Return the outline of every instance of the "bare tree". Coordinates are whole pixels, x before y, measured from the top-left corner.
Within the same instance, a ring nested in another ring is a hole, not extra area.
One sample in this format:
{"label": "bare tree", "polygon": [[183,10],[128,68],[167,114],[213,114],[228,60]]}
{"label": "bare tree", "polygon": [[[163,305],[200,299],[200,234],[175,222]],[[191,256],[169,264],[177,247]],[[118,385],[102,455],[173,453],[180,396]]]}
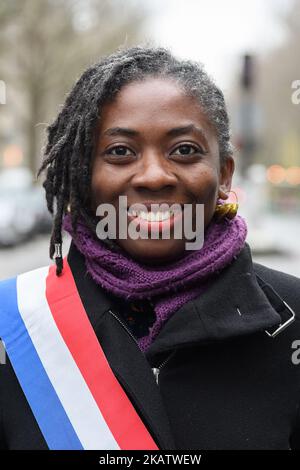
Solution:
{"label": "bare tree", "polygon": [[35,174],[39,161],[40,150],[46,124],[54,117],[70,86],[88,64],[92,63],[121,44],[130,45],[142,41],[142,28],[148,13],[140,3],[132,0],[53,0],[9,0],[0,3],[0,78],[7,82],[10,93],[10,104],[5,108],[13,114],[14,128],[11,133],[20,135],[24,143],[28,164]]}
{"label": "bare tree", "polygon": [[288,16],[282,19],[285,27],[286,35],[286,39],[282,45],[264,57],[261,61],[260,70],[259,98],[264,110],[264,158],[267,163],[272,163],[277,162],[286,165],[300,165],[300,105],[295,105],[292,100],[292,83],[296,80],[300,80],[300,0],[295,0]]}

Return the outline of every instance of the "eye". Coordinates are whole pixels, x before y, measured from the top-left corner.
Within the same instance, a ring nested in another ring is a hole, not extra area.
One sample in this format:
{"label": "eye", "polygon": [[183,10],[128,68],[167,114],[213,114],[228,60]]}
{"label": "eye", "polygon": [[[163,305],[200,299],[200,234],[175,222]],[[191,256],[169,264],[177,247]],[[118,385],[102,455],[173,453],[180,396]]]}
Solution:
{"label": "eye", "polygon": [[[107,155],[120,156],[127,156],[133,153],[128,147],[121,145],[123,146],[120,145],[112,147],[105,152]],[[129,154],[126,154],[127,149],[129,152]],[[116,153],[112,153],[115,151],[116,151]]]}
{"label": "eye", "polygon": [[[199,155],[199,153],[203,155],[203,154],[207,153],[205,150],[200,147],[194,146],[196,145],[186,144],[182,144],[175,149],[176,151],[180,150],[180,153],[176,153],[174,152],[171,154],[176,155],[183,156],[188,155],[186,156],[191,156],[198,153]],[[193,152],[191,153],[190,151],[192,148]]]}

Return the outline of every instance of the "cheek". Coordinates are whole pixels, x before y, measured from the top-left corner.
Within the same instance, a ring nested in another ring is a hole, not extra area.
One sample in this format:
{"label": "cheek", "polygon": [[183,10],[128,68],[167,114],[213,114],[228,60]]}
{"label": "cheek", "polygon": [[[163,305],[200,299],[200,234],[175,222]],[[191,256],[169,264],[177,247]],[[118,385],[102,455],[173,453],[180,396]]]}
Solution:
{"label": "cheek", "polygon": [[102,202],[108,202],[112,200],[114,194],[117,190],[117,181],[115,172],[113,173],[107,168],[102,164],[96,162],[92,170],[91,183],[91,190],[93,206],[97,206]]}
{"label": "cheek", "polygon": [[194,173],[193,178],[190,182],[189,187],[195,198],[198,202],[210,205],[211,203],[214,204],[218,190],[219,183],[219,179],[217,170],[210,168],[206,168]]}
{"label": "cheek", "polygon": [[217,170],[211,168],[207,168],[197,173],[199,174],[194,174],[193,180],[191,181],[189,186],[191,191],[193,195],[193,199],[200,204],[204,204],[204,211],[205,227],[209,223],[213,215],[218,195],[219,179]]}
{"label": "cheek", "polygon": [[99,204],[102,198],[103,184],[102,185],[103,179],[100,169],[94,167],[92,171],[91,182],[91,194],[93,210]]}

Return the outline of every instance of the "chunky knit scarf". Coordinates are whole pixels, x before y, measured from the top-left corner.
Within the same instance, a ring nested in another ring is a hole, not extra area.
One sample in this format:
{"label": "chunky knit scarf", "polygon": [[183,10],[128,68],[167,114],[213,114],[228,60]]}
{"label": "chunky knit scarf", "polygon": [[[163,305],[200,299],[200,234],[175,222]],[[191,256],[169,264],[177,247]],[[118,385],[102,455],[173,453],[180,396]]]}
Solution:
{"label": "chunky knit scarf", "polygon": [[157,267],[142,264],[134,260],[123,250],[114,250],[103,243],[83,221],[79,219],[76,234],[72,228],[70,215],[68,213],[64,219],[63,227],[71,236],[78,250],[84,255],[87,270],[95,282],[110,293],[129,301],[147,299],[153,302],[156,318],[147,336],[138,339],[140,349],[145,352],[156,337],[169,317],[183,305],[202,294],[213,283],[213,279],[228,265],[235,259],[244,246],[247,233],[247,226],[245,221],[239,214],[232,220],[224,218],[218,223],[212,220],[206,229],[202,248],[198,250],[186,251],[179,260]]}

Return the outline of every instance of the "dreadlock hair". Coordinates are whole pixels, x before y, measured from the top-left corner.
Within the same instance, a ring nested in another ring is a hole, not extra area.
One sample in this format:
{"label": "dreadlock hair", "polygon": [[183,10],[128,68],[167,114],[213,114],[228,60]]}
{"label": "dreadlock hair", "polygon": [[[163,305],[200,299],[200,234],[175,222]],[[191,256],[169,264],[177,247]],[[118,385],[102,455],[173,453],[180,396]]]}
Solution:
{"label": "dreadlock hair", "polygon": [[200,63],[189,60],[182,60],[175,58],[168,48],[139,45],[127,48],[121,46],[113,53],[105,57],[85,70],[67,96],[65,102],[53,123],[47,127],[47,141],[44,148],[43,161],[37,175],[46,170],[46,176],[43,186],[45,190],[48,209],[53,216],[53,222],[49,252],[51,260],[55,252],[56,270],[57,275],[61,274],[63,267],[61,251],[62,241],[62,221],[65,213],[69,210],[74,231],[80,215],[90,227],[95,228],[95,220],[91,210],[90,189],[92,158],[95,145],[96,130],[100,119],[102,106],[114,99],[123,86],[131,82],[140,81],[148,77],[161,77],[174,80],[183,90],[188,95],[196,98],[206,116],[214,127],[218,138],[221,166],[233,152],[230,140],[229,120],[223,94],[206,72]]}

